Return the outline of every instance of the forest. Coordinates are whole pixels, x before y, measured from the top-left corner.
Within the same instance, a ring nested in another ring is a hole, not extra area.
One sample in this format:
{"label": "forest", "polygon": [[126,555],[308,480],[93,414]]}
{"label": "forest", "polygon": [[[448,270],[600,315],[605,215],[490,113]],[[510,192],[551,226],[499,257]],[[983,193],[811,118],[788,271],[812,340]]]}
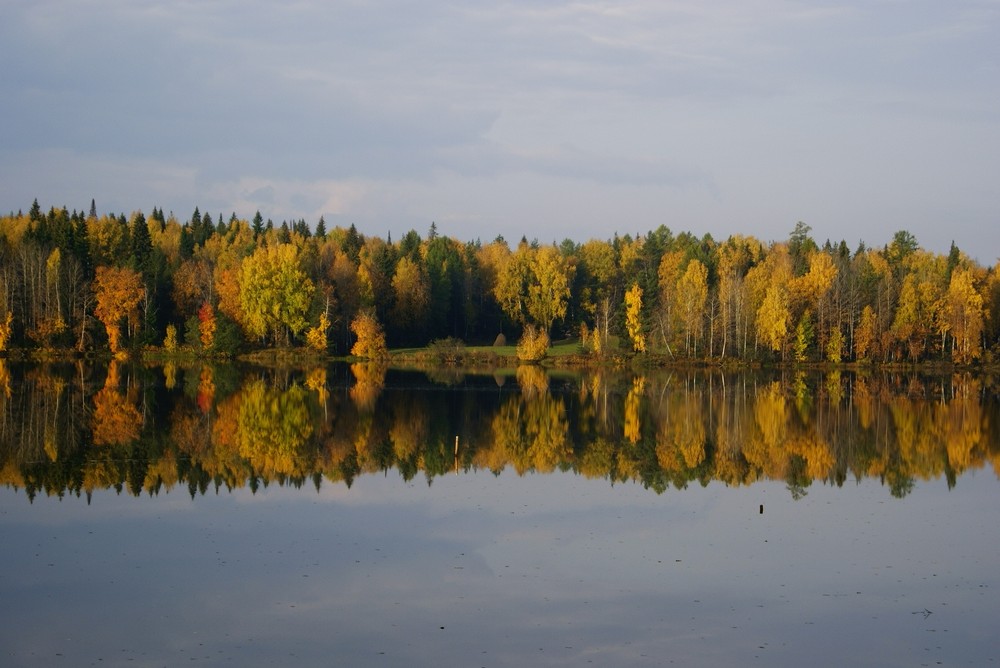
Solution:
{"label": "forest", "polygon": [[871,364],[945,362],[963,365],[992,365],[1000,353],[1000,263],[986,268],[953,245],[947,256],[924,250],[912,234],[901,229],[882,247],[813,240],[810,226],[799,221],[786,240],[768,241],[736,234],[723,241],[660,227],[641,235],[556,243],[461,240],[439,234],[433,222],[424,237],[413,229],[397,240],[362,234],[353,226],[328,229],[322,217],[313,226],[303,220],[274,223],[257,212],[251,220],[195,211],[184,222],[154,207],[148,217],[142,212],[98,215],[94,200],[88,212],[51,207],[46,213],[35,200],[28,212],[0,216],[0,355],[19,351],[31,355],[66,352],[123,357],[152,350],[202,356],[231,356],[260,349],[289,348],[329,355],[375,358],[440,341],[472,346],[516,341],[521,360],[542,360],[553,341],[575,341],[580,360],[643,358],[653,363],[694,362]]}

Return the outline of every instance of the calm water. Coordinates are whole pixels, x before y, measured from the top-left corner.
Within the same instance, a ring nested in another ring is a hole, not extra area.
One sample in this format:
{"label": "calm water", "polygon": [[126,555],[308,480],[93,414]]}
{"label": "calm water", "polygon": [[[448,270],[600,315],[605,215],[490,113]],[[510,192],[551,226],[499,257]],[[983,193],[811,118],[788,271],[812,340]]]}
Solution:
{"label": "calm water", "polygon": [[992,665],[1000,661],[1000,532],[997,528],[1000,414],[992,381],[965,377],[745,376],[650,374],[447,376],[340,367],[299,371],[217,368],[25,368],[0,368],[0,602],[0,663],[13,666],[94,665],[608,666],[704,665]]}

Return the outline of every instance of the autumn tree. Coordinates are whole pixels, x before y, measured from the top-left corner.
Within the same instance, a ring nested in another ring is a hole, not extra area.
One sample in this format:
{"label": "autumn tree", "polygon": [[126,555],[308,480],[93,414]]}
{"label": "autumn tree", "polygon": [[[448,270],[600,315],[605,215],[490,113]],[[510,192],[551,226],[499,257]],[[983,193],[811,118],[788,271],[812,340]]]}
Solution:
{"label": "autumn tree", "polygon": [[757,313],[757,325],[758,335],[769,348],[776,352],[783,352],[789,326],[790,316],[787,304],[787,297],[784,288],[780,285],[771,285],[767,289],[763,303]]}
{"label": "autumn tree", "polygon": [[129,256],[130,235],[127,222],[123,216],[119,217],[106,215],[96,219],[87,219],[87,238],[89,246],[88,251],[91,258],[96,266],[121,265]]}
{"label": "autumn tree", "polygon": [[837,277],[838,270],[829,252],[816,250],[807,256],[806,261],[808,268],[805,274],[792,280],[790,287],[793,302],[792,307],[793,317],[798,317],[801,323],[805,311],[809,311],[815,320],[815,328],[818,332],[817,340],[821,348],[825,346],[830,317],[829,296]]}
{"label": "autumn tree", "polygon": [[827,361],[838,364],[842,361],[844,353],[844,340],[842,332],[839,327],[835,327],[830,333],[824,350]]}
{"label": "autumn tree", "polygon": [[548,334],[555,321],[564,318],[569,297],[570,269],[568,261],[554,246],[548,246],[536,249],[523,242],[516,252],[506,259],[500,271],[494,293],[501,307],[511,320],[523,325],[533,322]]}
{"label": "autumn tree", "polygon": [[626,310],[626,328],[633,347],[633,350],[637,352],[646,352],[646,342],[643,330],[641,317],[642,299],[642,290],[638,283],[634,283],[625,296]]}
{"label": "autumn tree", "polygon": [[611,325],[622,294],[621,275],[613,245],[605,241],[593,239],[583,244],[578,251],[579,259],[577,270],[580,274],[580,282],[582,293],[579,297],[582,310],[593,318],[595,342],[597,347],[605,350],[610,336]]}
{"label": "autumn tree", "polygon": [[862,311],[859,323],[854,336],[854,355],[858,361],[869,361],[879,353],[879,343],[877,317],[875,311],[871,305],[866,305]]}
{"label": "autumn tree", "polygon": [[793,320],[791,305],[792,300],[791,289],[793,279],[792,264],[787,247],[781,244],[772,244],[763,262],[756,265],[748,272],[746,279],[751,306],[755,314],[754,322],[756,329],[757,341],[763,344],[769,349],[784,356],[789,333]]}
{"label": "autumn tree", "polygon": [[520,325],[526,324],[529,319],[527,304],[527,297],[531,280],[531,258],[533,251],[527,243],[522,243],[515,252],[503,258],[498,270],[494,294],[503,312],[514,322]]}
{"label": "autumn tree", "polygon": [[537,362],[544,358],[547,353],[550,344],[550,340],[547,332],[543,329],[532,324],[529,324],[525,326],[522,336],[517,345],[516,352],[518,359],[524,362]]}
{"label": "autumn tree", "polygon": [[351,354],[355,356],[370,359],[380,359],[386,357],[388,353],[386,345],[384,332],[381,325],[373,313],[369,311],[363,311],[358,313],[351,323],[351,331],[356,335],[356,341],[351,349]]}
{"label": "autumn tree", "polygon": [[569,295],[570,269],[567,261],[554,246],[544,246],[535,253],[531,263],[532,280],[529,285],[527,310],[530,317],[543,328],[546,333],[550,332],[555,321],[565,317]]}
{"label": "autumn tree", "polygon": [[929,320],[922,311],[915,277],[911,275],[905,278],[899,294],[899,300],[891,330],[894,337],[903,347],[912,361],[918,361],[923,351]]}
{"label": "autumn tree", "polygon": [[192,258],[182,262],[173,275],[173,284],[172,297],[179,314],[185,317],[196,314],[203,303],[213,303],[215,298],[215,281],[211,262],[203,258]]}
{"label": "autumn tree", "polygon": [[303,331],[308,323],[306,318],[314,289],[313,283],[299,267],[297,247],[290,244],[280,244],[260,248],[242,261],[239,272],[240,300],[243,317],[243,325],[251,336],[262,338],[270,335],[274,341],[283,340],[287,345],[290,335],[296,335]]}
{"label": "autumn tree", "polygon": [[794,358],[796,362],[806,362],[809,358],[809,352],[814,342],[815,334],[811,310],[806,309],[802,314],[796,327],[793,349]]}
{"label": "autumn tree", "polygon": [[677,283],[676,298],[681,321],[683,325],[685,336],[685,348],[696,357],[698,345],[702,335],[702,317],[708,296],[707,267],[697,259],[692,259]]}
{"label": "autumn tree", "polygon": [[983,290],[984,298],[984,312],[987,316],[985,323],[985,337],[987,342],[987,348],[1000,342],[1000,260],[989,271]]}
{"label": "autumn tree", "polygon": [[413,342],[418,341],[424,333],[430,298],[428,281],[421,265],[404,256],[398,262],[392,281],[392,291],[395,297],[392,312],[392,324],[401,334],[401,338]]}
{"label": "autumn tree", "polygon": [[397,260],[395,251],[393,247],[377,237],[368,237],[359,252],[358,273],[358,283],[364,307],[374,309],[376,316],[382,319],[388,315],[391,307],[393,294],[392,285],[393,271]]}
{"label": "autumn tree", "polygon": [[491,336],[502,332],[502,325],[503,311],[496,298],[496,288],[501,269],[511,252],[506,242],[501,237],[488,244],[481,245],[475,249],[475,258],[479,274],[480,301],[479,308],[480,316],[485,332]]}
{"label": "autumn tree", "polygon": [[333,290],[334,300],[338,309],[337,317],[332,319],[340,324],[340,329],[342,350],[347,350],[349,335],[349,326],[361,307],[361,293],[358,279],[357,266],[346,252],[336,247],[336,238],[331,232],[321,252],[326,258],[326,277]]}
{"label": "autumn tree", "polygon": [[983,313],[983,297],[976,289],[972,270],[963,268],[953,271],[947,295],[947,312],[952,336],[954,340],[952,356],[955,361],[961,364],[967,364],[980,357],[981,353],[980,341],[984,326]]}
{"label": "autumn tree", "polygon": [[199,310],[198,314],[199,328],[199,336],[201,345],[204,350],[208,351],[212,350],[215,340],[215,335],[217,328],[217,321],[214,308],[206,301]]}
{"label": "autumn tree", "polygon": [[68,330],[67,313],[68,296],[72,286],[67,284],[66,265],[72,266],[77,261],[70,255],[64,255],[57,246],[47,253],[43,248],[32,244],[23,244],[19,253],[20,281],[23,293],[27,298],[24,310],[24,323],[27,335],[41,346],[47,348],[52,347],[60,336]]}
{"label": "autumn tree", "polygon": [[[893,337],[912,361],[917,362],[932,349],[932,336],[936,333],[944,334],[950,326],[944,313],[946,300],[944,295],[947,289],[947,263],[945,258],[917,249],[907,253],[903,262],[901,285],[898,295],[894,318],[890,330]],[[943,352],[944,343],[943,339],[940,346]]]}
{"label": "autumn tree", "polygon": [[96,299],[94,314],[104,325],[108,336],[111,352],[117,354],[121,348],[122,338],[121,324],[123,319],[128,319],[130,324],[134,324],[139,315],[138,307],[144,296],[145,290],[140,273],[130,268],[118,267],[97,267],[93,287]]}
{"label": "autumn tree", "polygon": [[738,346],[741,338],[743,342],[742,351],[745,355],[745,344],[749,327],[746,304],[745,275],[761,253],[761,243],[753,238],[736,235],[731,237],[717,249],[718,294],[720,309],[720,330],[722,338],[720,356],[725,357],[730,348],[730,341],[735,338]]}
{"label": "autumn tree", "polygon": [[659,308],[657,312],[657,322],[663,344],[672,354],[672,346],[675,342],[676,333],[682,329],[682,310],[678,302],[678,286],[683,275],[684,263],[686,258],[684,253],[678,250],[665,253],[662,257],[658,269],[659,291]]}
{"label": "autumn tree", "polygon": [[306,341],[308,346],[316,352],[326,352],[328,344],[328,334],[331,324],[327,312],[320,313],[318,324],[306,331]]}

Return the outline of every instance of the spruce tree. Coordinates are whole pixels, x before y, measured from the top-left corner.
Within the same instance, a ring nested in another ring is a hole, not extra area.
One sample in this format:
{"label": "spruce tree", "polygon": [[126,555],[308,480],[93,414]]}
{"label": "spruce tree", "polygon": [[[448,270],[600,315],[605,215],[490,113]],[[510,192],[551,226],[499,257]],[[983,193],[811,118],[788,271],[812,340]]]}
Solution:
{"label": "spruce tree", "polygon": [[152,253],[152,243],[146,220],[143,214],[140,212],[134,217],[130,235],[130,262],[134,269],[142,273],[144,277],[148,275],[149,271],[150,257]]}
{"label": "spruce tree", "polygon": [[263,231],[264,227],[263,219],[259,210],[257,210],[253,218],[252,223],[252,228],[255,239],[258,238]]}

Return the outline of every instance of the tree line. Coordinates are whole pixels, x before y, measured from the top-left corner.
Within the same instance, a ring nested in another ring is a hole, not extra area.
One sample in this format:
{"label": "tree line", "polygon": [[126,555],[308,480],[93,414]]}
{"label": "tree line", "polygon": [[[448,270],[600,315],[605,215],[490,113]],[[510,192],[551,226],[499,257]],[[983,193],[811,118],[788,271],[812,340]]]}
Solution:
{"label": "tree line", "polygon": [[258,213],[250,220],[195,211],[184,222],[154,207],[148,218],[144,213],[98,215],[93,200],[89,212],[53,208],[44,213],[36,200],[28,212],[0,216],[0,349],[107,351],[120,356],[150,347],[224,356],[258,348],[299,346],[325,353],[379,357],[392,348],[419,347],[445,338],[486,345],[501,338],[521,342],[517,353],[524,359],[543,358],[553,339],[578,339],[580,353],[595,358],[637,354],[672,360],[739,360],[747,362],[921,362],[992,363],[1000,349],[1000,264],[985,268],[953,245],[947,256],[922,249],[911,233],[899,230],[881,249],[861,244],[852,251],[845,241],[816,243],[807,224],[799,222],[786,240],[764,242],[752,236],[734,235],[722,242],[660,227],[641,235],[546,244],[527,240],[464,241],[438,234],[434,223],[424,237],[413,229],[398,240],[363,234],[353,226],[328,229],[322,217],[313,227],[302,220],[275,224]]}

